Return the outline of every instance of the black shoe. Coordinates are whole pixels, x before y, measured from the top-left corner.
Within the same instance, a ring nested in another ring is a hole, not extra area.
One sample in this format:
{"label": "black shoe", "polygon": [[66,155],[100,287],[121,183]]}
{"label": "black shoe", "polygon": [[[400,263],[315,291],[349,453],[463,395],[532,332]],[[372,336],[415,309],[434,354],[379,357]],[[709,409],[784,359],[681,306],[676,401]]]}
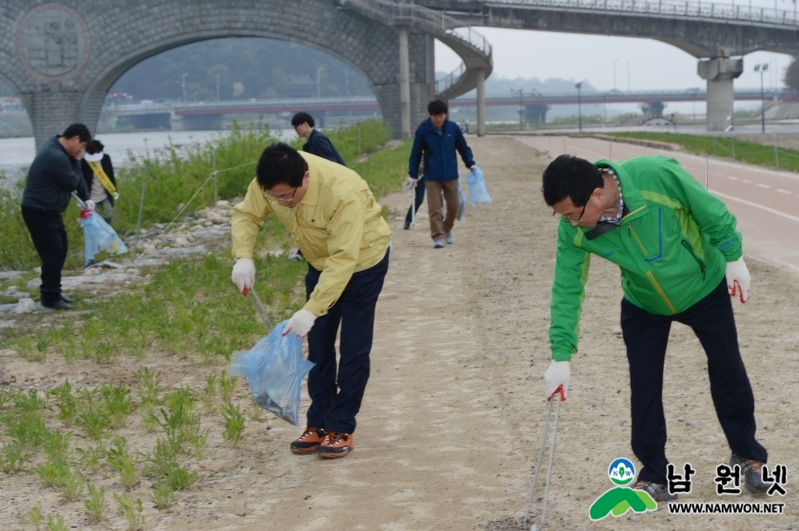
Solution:
{"label": "black shoe", "polygon": [[405,223],[403,229],[405,230],[409,230],[410,226],[410,223]]}
{"label": "black shoe", "polygon": [[42,302],[41,305],[46,308],[54,309],[59,310],[70,310],[74,308],[69,304],[60,299],[59,300],[51,303]]}
{"label": "black shoe", "polygon": [[70,298],[62,294],[60,295],[62,301],[68,304],[72,304],[73,302],[74,301]]}
{"label": "black shoe", "polygon": [[759,494],[766,493],[769,489],[771,485],[763,481],[762,476],[762,470],[763,462],[752,459],[747,459],[739,456],[733,453],[730,459],[730,466],[739,465],[741,470],[745,477],[745,485],[748,491],[753,494]]}

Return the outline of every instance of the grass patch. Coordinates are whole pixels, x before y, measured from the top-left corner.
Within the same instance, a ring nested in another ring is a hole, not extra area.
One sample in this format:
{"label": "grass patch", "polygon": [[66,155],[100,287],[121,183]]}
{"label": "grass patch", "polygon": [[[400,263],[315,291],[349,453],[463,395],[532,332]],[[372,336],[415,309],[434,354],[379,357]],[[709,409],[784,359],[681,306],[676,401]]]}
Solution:
{"label": "grass patch", "polygon": [[731,159],[765,167],[772,167],[797,171],[799,167],[799,150],[764,144],[735,138],[730,136],[724,137],[667,133],[630,132],[626,133],[609,133],[613,137],[652,140],[677,144],[694,154],[707,155]]}

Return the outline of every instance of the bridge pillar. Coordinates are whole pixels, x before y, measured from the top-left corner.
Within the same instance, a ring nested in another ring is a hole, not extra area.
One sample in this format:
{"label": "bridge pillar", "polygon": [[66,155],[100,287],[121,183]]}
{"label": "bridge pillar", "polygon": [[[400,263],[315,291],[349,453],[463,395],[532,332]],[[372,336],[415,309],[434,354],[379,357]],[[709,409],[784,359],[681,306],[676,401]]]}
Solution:
{"label": "bridge pillar", "polygon": [[477,133],[478,137],[482,137],[486,134],[485,111],[485,70],[479,69],[477,72],[476,101],[477,127]]}
{"label": "bridge pillar", "polygon": [[707,131],[723,131],[733,125],[734,101],[734,91],[733,80],[741,75],[743,71],[743,58],[730,58],[726,50],[720,49],[718,57],[698,61],[698,75],[707,81],[707,112],[706,127]]}
{"label": "bridge pillar", "polygon": [[403,138],[410,137],[411,133],[410,100],[410,78],[408,28],[402,25],[399,29],[399,47],[400,69],[399,77],[400,89],[401,125],[401,133]]}

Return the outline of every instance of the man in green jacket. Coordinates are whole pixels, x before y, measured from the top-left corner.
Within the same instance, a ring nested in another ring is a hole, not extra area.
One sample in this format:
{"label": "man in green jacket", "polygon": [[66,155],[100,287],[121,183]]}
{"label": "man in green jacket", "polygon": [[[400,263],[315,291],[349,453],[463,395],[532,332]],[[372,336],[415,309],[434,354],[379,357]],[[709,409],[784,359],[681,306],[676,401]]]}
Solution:
{"label": "man in green jacket", "polygon": [[544,170],[542,191],[546,202],[560,218],[552,295],[550,338],[553,361],[545,374],[547,400],[559,392],[565,401],[569,387],[571,355],[577,352],[580,313],[591,253],[598,255],[620,266],[624,296],[621,305],[621,325],[629,362],[631,387],[632,449],[643,465],[634,488],[645,490],[659,502],[678,497],[667,488],[666,427],[662,401],[663,367],[671,322],[676,321],[692,327],[707,354],[712,396],[717,415],[732,451],[730,466],[738,465],[745,476],[747,489],[755,494],[767,491],[770,485],[763,482],[760,472],[768,453],[755,439],[754,398],[739,350],[730,294],[746,303],[751,278],[742,256],[742,237],[736,229],[736,219],[720,200],[704,189],[676,160],[659,156],[633,158],[615,164],[603,159],[594,164],[574,156],[560,155]]}

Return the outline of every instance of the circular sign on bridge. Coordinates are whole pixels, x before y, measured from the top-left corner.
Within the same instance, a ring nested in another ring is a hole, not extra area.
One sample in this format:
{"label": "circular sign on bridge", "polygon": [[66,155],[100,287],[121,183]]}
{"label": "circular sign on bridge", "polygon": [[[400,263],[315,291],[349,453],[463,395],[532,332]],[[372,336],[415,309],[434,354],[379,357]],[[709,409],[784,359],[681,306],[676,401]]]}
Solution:
{"label": "circular sign on bridge", "polygon": [[57,3],[47,3],[36,7],[25,15],[19,25],[16,35],[16,43],[17,55],[28,70],[40,79],[53,82],[62,81],[76,75],[86,63],[90,49],[90,38],[89,29],[85,21],[75,10]]}

